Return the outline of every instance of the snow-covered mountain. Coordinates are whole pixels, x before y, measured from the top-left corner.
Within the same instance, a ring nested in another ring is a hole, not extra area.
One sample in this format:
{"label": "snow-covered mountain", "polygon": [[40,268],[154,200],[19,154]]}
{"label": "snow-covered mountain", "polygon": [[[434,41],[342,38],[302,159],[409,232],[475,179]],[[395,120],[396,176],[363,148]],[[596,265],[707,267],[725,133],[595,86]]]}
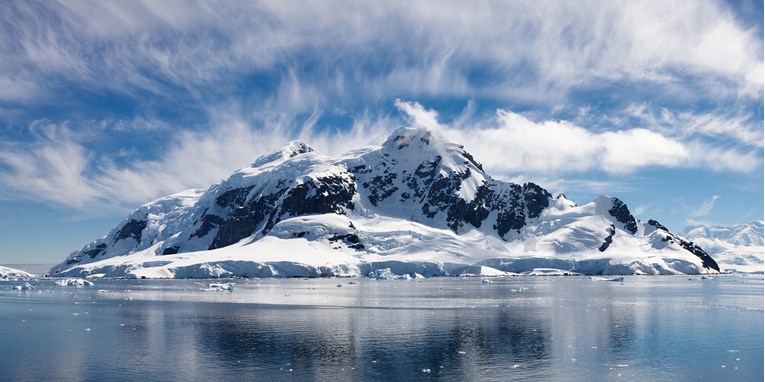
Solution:
{"label": "snow-covered mountain", "polygon": [[683,230],[683,235],[691,239],[702,239],[718,240],[736,246],[764,246],[765,226],[763,221],[754,221],[744,224],[727,226],[695,225],[687,227]]}
{"label": "snow-covered mountain", "polygon": [[468,267],[506,272],[526,272],[542,266],[589,274],[658,274],[718,272],[718,264],[699,247],[670,232],[656,221],[638,222],[619,198],[604,196],[579,207],[563,195],[555,197],[535,183],[515,184],[492,179],[463,147],[442,137],[437,131],[420,128],[402,128],[395,131],[381,146],[359,149],[335,158],[323,155],[301,141],[295,141],[240,170],[206,191],[190,190],[154,201],[137,209],[107,235],[70,254],[65,261],[50,270],[51,276],[101,274],[112,276],[145,277],[172,277],[357,275],[388,268],[395,274],[456,275]]}
{"label": "snow-covered mountain", "polygon": [[762,273],[765,269],[765,251],[764,238],[765,226],[762,221],[754,221],[746,224],[727,226],[696,225],[685,228],[682,235],[703,247],[709,254],[714,256],[722,270],[744,272],[757,272]]}
{"label": "snow-covered mountain", "polygon": [[36,276],[27,272],[20,270],[4,266],[0,266],[0,280],[21,280],[28,279],[36,277]]}

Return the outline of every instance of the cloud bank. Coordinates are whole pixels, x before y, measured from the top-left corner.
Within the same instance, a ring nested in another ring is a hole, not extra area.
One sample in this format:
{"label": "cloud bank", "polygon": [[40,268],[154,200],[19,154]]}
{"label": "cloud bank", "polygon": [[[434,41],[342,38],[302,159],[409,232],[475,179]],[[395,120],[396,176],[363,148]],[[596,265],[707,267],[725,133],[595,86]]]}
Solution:
{"label": "cloud bank", "polygon": [[[226,112],[211,117],[214,122],[206,130],[182,132],[173,136],[160,155],[153,159],[138,158],[119,163],[109,156],[97,157],[89,147],[94,137],[105,132],[92,129],[89,134],[75,132],[68,124],[58,125],[39,121],[33,128],[39,133],[32,142],[0,145],[0,182],[4,191],[0,196],[7,198],[19,197],[78,208],[88,208],[93,205],[132,206],[188,188],[203,188],[220,181],[238,168],[248,165],[257,157],[300,137],[324,153],[338,154],[367,145],[378,145],[400,124],[436,129],[465,146],[485,167],[489,173],[509,180],[534,179],[549,179],[552,184],[567,184],[563,176],[594,171],[616,175],[630,174],[643,169],[706,167],[716,171],[750,172],[762,167],[761,159],[756,152],[744,152],[713,147],[697,141],[685,141],[642,128],[594,132],[567,121],[548,120],[537,122],[512,111],[498,110],[495,116],[484,119],[457,117],[460,126],[439,122],[439,113],[416,102],[400,101],[395,104],[402,114],[398,116],[364,114],[356,117],[350,129],[336,130],[316,129],[316,116],[303,120],[286,119],[262,120],[256,125],[230,117]],[[139,119],[135,123],[139,129],[152,124]]]}
{"label": "cloud bank", "polygon": [[225,1],[167,1],[39,2],[4,2],[0,7],[3,32],[0,36],[0,54],[5,58],[0,65],[0,99],[8,102],[51,101],[59,91],[74,86],[140,97],[149,94],[207,101],[223,94],[243,91],[242,82],[252,84],[249,78],[267,75],[280,79],[266,90],[270,104],[294,111],[339,99],[372,102],[397,94],[417,98],[428,96],[488,97],[505,101],[518,100],[541,102],[564,99],[570,92],[620,82],[660,88],[686,99],[735,97],[758,98],[763,94],[762,32],[718,1],[649,1],[631,2],[591,1],[521,2],[489,1],[472,4],[456,1],[410,1],[305,3],[294,1],[235,2]]}
{"label": "cloud bank", "polygon": [[292,139],[301,138],[327,154],[380,142],[397,127],[408,124],[434,127],[467,147],[492,175],[509,180],[538,182],[559,187],[615,192],[633,187],[624,177],[662,169],[692,169],[714,174],[752,175],[762,172],[763,132],[763,15],[746,12],[733,1],[489,1],[471,3],[452,1],[321,2],[275,1],[12,1],[0,2],[0,194],[2,201],[28,200],[76,208],[131,208],[154,198],[190,187],[206,187]]}

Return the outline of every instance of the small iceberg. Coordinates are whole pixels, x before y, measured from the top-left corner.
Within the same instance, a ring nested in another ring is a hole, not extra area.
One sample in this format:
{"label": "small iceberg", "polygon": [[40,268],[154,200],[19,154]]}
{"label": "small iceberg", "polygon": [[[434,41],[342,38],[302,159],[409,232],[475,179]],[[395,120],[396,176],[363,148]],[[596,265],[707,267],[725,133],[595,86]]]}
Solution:
{"label": "small iceberg", "polygon": [[95,284],[94,283],[88,280],[77,278],[70,278],[68,279],[58,280],[57,279],[56,284],[60,286],[71,287],[87,287],[92,286]]}
{"label": "small iceberg", "polygon": [[620,282],[624,282],[624,278],[623,276],[620,276],[616,277],[610,277],[612,278],[604,277],[591,277],[591,280],[596,281],[603,281]]}
{"label": "small iceberg", "polygon": [[33,290],[36,288],[35,287],[27,282],[23,283],[25,284],[17,285],[12,287],[12,290],[21,291]]}
{"label": "small iceberg", "polygon": [[397,275],[392,272],[390,268],[383,268],[381,269],[377,269],[369,273],[368,276],[370,279],[381,280],[387,280],[402,279],[407,280],[412,278],[409,274],[401,275]]}
{"label": "small iceberg", "polygon": [[210,283],[207,288],[201,289],[204,291],[224,291],[233,292],[234,288],[234,283]]}
{"label": "small iceberg", "polygon": [[523,273],[530,276],[577,276],[580,274],[575,272],[560,269],[552,268],[534,268],[532,271]]}

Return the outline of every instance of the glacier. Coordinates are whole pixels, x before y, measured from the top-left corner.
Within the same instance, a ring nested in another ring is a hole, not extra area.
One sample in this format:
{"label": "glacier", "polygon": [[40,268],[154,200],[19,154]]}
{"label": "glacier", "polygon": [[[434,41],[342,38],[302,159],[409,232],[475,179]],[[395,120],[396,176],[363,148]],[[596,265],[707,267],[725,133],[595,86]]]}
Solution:
{"label": "glacier", "polygon": [[682,235],[692,240],[701,246],[712,256],[716,259],[721,270],[729,272],[756,273],[765,273],[765,246],[763,238],[765,234],[765,226],[763,220],[748,223],[726,226],[704,225],[695,225],[687,227],[683,230]]}
{"label": "glacier", "polygon": [[697,245],[675,234],[656,221],[638,221],[619,198],[603,195],[581,206],[562,195],[554,196],[535,183],[516,184],[493,179],[471,153],[430,128],[405,128],[396,129],[381,146],[364,147],[335,157],[326,156],[299,139],[258,159],[207,190],[189,190],[165,197],[139,207],[109,233],[77,250],[49,271],[48,276],[70,277],[184,278],[364,276],[384,269],[399,276],[509,275],[550,268],[569,274],[695,274],[720,272],[716,261]]}

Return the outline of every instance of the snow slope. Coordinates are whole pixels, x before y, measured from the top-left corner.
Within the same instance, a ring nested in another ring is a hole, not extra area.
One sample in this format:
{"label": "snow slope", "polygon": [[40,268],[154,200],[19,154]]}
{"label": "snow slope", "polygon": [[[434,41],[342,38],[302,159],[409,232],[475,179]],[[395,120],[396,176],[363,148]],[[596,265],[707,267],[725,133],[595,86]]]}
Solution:
{"label": "snow slope", "polygon": [[21,270],[16,269],[2,266],[0,266],[0,280],[21,280],[33,278],[38,277],[34,275]]}
{"label": "snow slope", "polygon": [[656,221],[639,222],[620,199],[604,195],[580,207],[562,195],[555,197],[533,182],[521,185],[492,179],[463,147],[442,137],[437,131],[420,128],[402,128],[395,131],[381,146],[362,148],[337,157],[327,157],[300,140],[264,156],[205,191],[191,190],[166,197],[140,207],[103,237],[74,252],[48,273],[55,276],[82,276],[97,274],[119,277],[217,277],[357,276],[388,267],[394,274],[423,275],[495,274],[530,272],[537,268],[553,268],[585,274],[665,274],[718,272],[717,263],[700,248],[672,233]]}
{"label": "snow slope", "polygon": [[688,227],[683,231],[683,235],[702,247],[717,260],[721,270],[752,273],[763,273],[765,269],[765,247],[763,243],[764,229],[763,221],[754,221],[746,224],[727,226],[696,225]]}

